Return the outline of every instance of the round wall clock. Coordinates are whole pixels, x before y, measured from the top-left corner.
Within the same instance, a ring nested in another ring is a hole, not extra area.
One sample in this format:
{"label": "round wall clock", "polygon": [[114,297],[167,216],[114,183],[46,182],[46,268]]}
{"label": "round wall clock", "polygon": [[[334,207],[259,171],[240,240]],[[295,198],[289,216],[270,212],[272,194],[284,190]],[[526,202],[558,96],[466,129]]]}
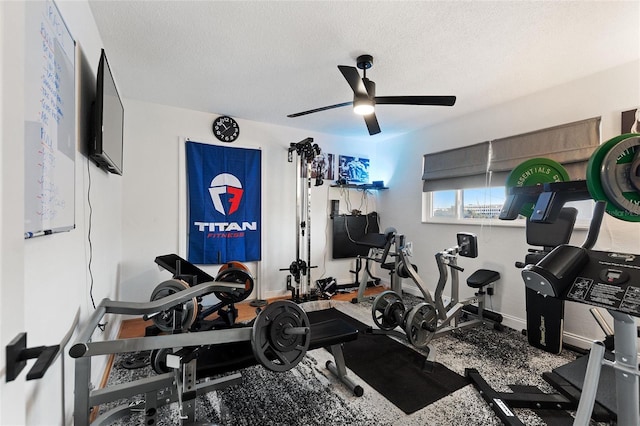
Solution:
{"label": "round wall clock", "polygon": [[238,138],[240,130],[238,125],[236,121],[232,118],[227,116],[220,116],[214,120],[212,127],[213,132],[215,137],[219,140],[223,142],[233,142]]}

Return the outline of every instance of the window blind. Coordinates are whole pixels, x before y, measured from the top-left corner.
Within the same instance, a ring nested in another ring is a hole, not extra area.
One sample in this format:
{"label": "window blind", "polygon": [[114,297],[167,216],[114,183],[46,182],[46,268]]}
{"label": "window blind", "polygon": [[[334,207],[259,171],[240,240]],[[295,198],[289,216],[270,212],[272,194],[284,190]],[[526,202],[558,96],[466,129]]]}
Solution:
{"label": "window blind", "polygon": [[423,191],[429,191],[503,185],[512,169],[528,159],[539,157],[549,158],[562,164],[567,170],[571,179],[585,179],[588,160],[600,142],[600,117],[596,117],[509,137],[498,139],[461,148],[424,155],[423,166]]}

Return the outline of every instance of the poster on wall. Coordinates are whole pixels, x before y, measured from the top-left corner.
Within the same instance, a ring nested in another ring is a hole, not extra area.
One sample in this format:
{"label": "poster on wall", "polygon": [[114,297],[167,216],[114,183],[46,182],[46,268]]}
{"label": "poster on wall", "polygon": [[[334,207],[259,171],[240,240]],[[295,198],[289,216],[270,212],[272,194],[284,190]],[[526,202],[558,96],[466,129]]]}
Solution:
{"label": "poster on wall", "polygon": [[186,156],[188,195],[188,261],[195,264],[221,264],[232,261],[256,261],[261,259],[261,150],[255,149],[233,148],[194,142],[186,142]]}
{"label": "poster on wall", "polygon": [[368,158],[339,155],[339,179],[344,179],[347,183],[354,184],[362,184],[369,183],[369,172],[370,162]]}
{"label": "poster on wall", "polygon": [[[324,152],[314,158],[311,164],[311,179],[317,179],[319,175],[325,180],[333,180],[335,175],[334,170],[335,165],[334,154],[330,153],[324,153]],[[307,178],[307,162],[302,161],[300,165],[300,178]]]}
{"label": "poster on wall", "polygon": [[621,134],[632,133],[640,133],[640,108],[638,108],[633,110],[622,112],[621,129]]}

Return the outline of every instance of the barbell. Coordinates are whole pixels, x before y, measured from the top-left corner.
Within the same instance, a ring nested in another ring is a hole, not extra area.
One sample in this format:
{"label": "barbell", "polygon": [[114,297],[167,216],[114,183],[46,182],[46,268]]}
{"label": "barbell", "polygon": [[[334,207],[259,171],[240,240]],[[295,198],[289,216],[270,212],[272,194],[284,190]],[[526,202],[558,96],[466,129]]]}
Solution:
{"label": "barbell", "polygon": [[[283,300],[274,302],[268,305],[258,314],[251,327],[242,327],[237,330],[247,330],[250,337],[251,346],[254,357],[261,365],[269,370],[279,372],[287,371],[296,366],[305,356],[311,342],[310,327],[310,322],[305,312],[296,304],[290,301]],[[159,374],[166,373],[171,370],[166,363],[167,355],[173,353],[173,349],[167,348],[153,350],[151,354],[151,367]],[[219,350],[224,351],[225,347],[221,346]]]}

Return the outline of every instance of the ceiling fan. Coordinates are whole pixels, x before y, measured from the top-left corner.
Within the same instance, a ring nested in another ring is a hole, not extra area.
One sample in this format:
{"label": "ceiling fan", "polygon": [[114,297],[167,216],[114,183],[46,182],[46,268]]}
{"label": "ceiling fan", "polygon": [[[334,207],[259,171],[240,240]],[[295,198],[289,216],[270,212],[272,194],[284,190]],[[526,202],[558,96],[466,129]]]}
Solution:
{"label": "ceiling fan", "polygon": [[362,55],[357,58],[357,68],[363,70],[363,77],[361,78],[356,68],[350,66],[338,65],[338,68],[350,86],[354,93],[353,101],[336,104],[288,115],[286,116],[292,118],[313,113],[346,106],[352,105],[355,113],[363,116],[370,135],[374,135],[381,132],[375,113],[375,104],[423,105],[453,106],[456,100],[456,96],[375,96],[375,82],[370,80],[366,76],[366,71],[372,67],[374,58],[370,55]]}

